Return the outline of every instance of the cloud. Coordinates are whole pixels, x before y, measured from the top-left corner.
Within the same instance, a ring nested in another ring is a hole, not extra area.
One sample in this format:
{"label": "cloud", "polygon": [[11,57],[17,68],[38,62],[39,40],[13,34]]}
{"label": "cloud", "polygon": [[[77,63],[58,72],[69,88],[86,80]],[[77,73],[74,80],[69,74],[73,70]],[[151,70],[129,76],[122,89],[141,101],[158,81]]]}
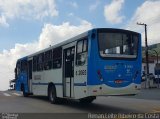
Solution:
{"label": "cloud", "polygon": [[10,51],[5,50],[1,53],[0,54],[0,73],[1,77],[0,82],[0,90],[4,90],[8,89],[9,85],[9,80],[15,79],[14,78],[14,72],[15,64],[17,59],[23,56],[25,56],[35,51],[37,51],[36,47],[37,45],[37,43],[33,43],[31,44],[15,44],[15,47],[14,48],[9,50]]}
{"label": "cloud", "polygon": [[126,16],[122,16],[120,13],[121,10],[124,3],[124,0],[114,0],[109,4],[107,4],[104,8],[104,14],[106,21],[111,23],[114,24],[121,23],[125,17]]}
{"label": "cloud", "polygon": [[160,43],[160,35],[159,31],[160,25],[160,11],[159,7],[160,5],[160,1],[145,1],[142,5],[137,8],[133,16],[130,20],[126,27],[127,29],[139,32],[141,32],[143,37],[142,36],[143,41],[142,39],[143,46],[145,44],[144,41],[144,28],[143,26],[139,26],[135,23],[139,22],[147,24],[148,42],[149,45],[156,43]]}
{"label": "cloud", "polygon": [[72,7],[77,8],[78,8],[78,4],[75,2],[71,2],[69,3]]}
{"label": "cloud", "polygon": [[[0,7],[1,19],[3,18],[5,21],[9,19],[13,19],[18,18],[27,20],[29,19],[34,20],[32,19],[40,20],[46,17],[53,17],[58,15],[58,10],[57,12],[55,1],[53,0],[0,0]],[[8,22],[2,22],[5,24]]]}
{"label": "cloud", "polygon": [[78,26],[71,25],[69,22],[65,22],[61,24],[63,25],[55,25],[49,24],[45,24],[39,39],[40,39],[39,42],[39,48],[46,47],[50,46],[48,45],[53,45],[61,42],[74,36],[92,28],[92,24],[87,21],[83,20],[82,20],[80,25]]}
{"label": "cloud", "polygon": [[4,16],[0,16],[0,26],[9,27],[9,25],[6,21],[6,18]]}
{"label": "cloud", "polygon": [[89,10],[92,11],[96,10],[99,5],[100,5],[100,1],[98,0],[95,2],[95,3],[89,6]]}
{"label": "cloud", "polygon": [[65,40],[81,33],[92,28],[93,27],[92,24],[87,21],[83,20],[82,20],[80,24],[81,25],[74,26],[76,25],[72,25],[68,22],[65,22],[60,25],[46,24],[44,26],[38,40],[35,42],[24,44],[15,44],[15,46],[14,48],[9,50],[5,50],[1,53],[0,54],[0,73],[1,77],[0,82],[0,90],[4,90],[8,89],[9,85],[9,80],[14,79],[14,70],[17,58],[23,57],[27,55],[42,49],[43,49],[50,46],[48,45],[53,45],[63,41]]}
{"label": "cloud", "polygon": [[69,17],[74,16],[74,12],[73,14],[72,12],[68,14]]}

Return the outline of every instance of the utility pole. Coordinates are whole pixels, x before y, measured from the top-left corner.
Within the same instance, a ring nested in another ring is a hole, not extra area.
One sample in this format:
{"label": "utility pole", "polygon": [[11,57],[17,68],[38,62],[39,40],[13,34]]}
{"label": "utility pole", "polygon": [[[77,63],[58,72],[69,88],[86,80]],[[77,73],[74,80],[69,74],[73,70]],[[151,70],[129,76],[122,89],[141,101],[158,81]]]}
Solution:
{"label": "utility pole", "polygon": [[137,25],[143,25],[145,28],[145,49],[146,61],[146,65],[147,73],[146,71],[147,75],[146,78],[146,82],[148,82],[149,74],[149,67],[148,54],[148,49],[147,36],[147,24],[142,23],[138,23],[137,21]]}

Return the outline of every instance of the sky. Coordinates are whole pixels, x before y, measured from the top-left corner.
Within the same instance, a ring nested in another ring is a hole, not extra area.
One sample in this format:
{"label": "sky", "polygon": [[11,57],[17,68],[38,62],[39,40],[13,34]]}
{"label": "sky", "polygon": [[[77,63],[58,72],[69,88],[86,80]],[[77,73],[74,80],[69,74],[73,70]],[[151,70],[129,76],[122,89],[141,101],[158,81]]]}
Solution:
{"label": "sky", "polygon": [[136,24],[138,22],[145,23],[147,24],[148,42],[149,45],[157,43],[160,43],[160,0],[0,0],[0,90],[7,90],[9,87],[9,80],[14,79],[14,70],[17,59],[45,48],[63,41],[79,34],[93,28],[117,28],[126,29],[138,32],[142,34],[142,45],[144,45],[144,27]]}

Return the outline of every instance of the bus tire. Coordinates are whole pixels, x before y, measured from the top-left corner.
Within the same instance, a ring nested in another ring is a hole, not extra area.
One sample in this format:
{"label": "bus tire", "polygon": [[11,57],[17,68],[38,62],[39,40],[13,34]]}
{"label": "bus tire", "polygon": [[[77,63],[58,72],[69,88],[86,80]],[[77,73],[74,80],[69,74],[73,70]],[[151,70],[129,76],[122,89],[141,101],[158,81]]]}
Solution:
{"label": "bus tire", "polygon": [[58,101],[56,93],[56,89],[54,85],[53,85],[49,87],[48,97],[51,104],[56,104]]}
{"label": "bus tire", "polygon": [[90,96],[92,97],[88,97],[79,99],[80,103],[85,103],[86,104],[87,103],[88,104],[93,102],[96,98],[96,96]]}

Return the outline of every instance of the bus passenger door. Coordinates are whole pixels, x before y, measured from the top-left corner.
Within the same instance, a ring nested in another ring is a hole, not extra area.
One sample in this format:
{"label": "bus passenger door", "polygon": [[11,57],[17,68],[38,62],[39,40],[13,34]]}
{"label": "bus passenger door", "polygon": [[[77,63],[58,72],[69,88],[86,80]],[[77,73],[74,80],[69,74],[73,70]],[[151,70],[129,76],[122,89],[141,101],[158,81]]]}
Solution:
{"label": "bus passenger door", "polygon": [[75,47],[71,47],[64,50],[64,56],[63,54],[64,58],[64,64],[63,68],[64,74],[63,87],[64,97],[73,97],[73,93],[74,87],[73,88],[74,80],[74,61]]}
{"label": "bus passenger door", "polygon": [[28,81],[29,91],[31,94],[32,90],[32,60],[29,60],[28,63]]}

